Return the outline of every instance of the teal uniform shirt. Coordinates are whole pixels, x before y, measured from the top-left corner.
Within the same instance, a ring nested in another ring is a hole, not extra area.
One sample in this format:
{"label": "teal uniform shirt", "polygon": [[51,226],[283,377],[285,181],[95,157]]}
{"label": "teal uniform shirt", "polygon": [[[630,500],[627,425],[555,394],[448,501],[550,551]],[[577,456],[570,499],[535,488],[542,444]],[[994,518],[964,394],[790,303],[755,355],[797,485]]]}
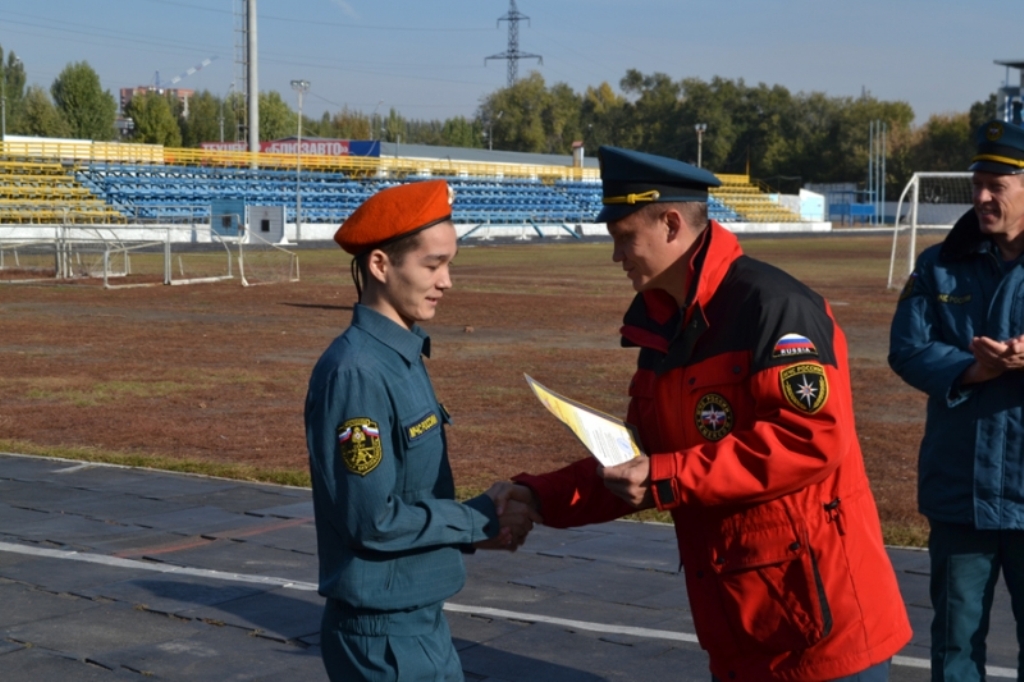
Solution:
{"label": "teal uniform shirt", "polygon": [[461,504],[454,501],[454,484],[447,453],[444,425],[450,420],[436,398],[422,358],[430,353],[430,338],[416,325],[409,331],[368,307],[356,304],[351,326],[329,346],[313,370],[304,411],[310,462],[319,556],[319,593],[335,602],[332,607],[351,614],[375,618],[382,614],[435,607],[462,588],[466,574],[461,554],[474,543],[495,536],[499,530],[494,504],[485,494]]}

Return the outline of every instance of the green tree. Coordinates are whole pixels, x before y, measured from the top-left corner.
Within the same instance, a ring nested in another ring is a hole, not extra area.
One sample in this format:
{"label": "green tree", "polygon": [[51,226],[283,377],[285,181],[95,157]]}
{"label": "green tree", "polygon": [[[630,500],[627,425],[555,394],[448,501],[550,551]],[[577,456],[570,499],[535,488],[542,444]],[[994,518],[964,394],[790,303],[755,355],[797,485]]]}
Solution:
{"label": "green tree", "polygon": [[444,122],[441,133],[442,145],[469,148],[479,148],[483,146],[482,127],[478,121],[459,116],[448,119]]}
{"label": "green tree", "polygon": [[99,77],[86,61],[67,65],[54,81],[51,87],[51,92],[55,104],[70,127],[71,135],[80,139],[109,140],[114,139],[116,133],[114,125],[117,108],[116,101],[109,91],[102,91]]}
{"label": "green tree", "polygon": [[969,119],[972,132],[976,130],[982,125],[988,121],[999,117],[997,114],[997,97],[995,93],[992,93],[987,100],[974,102],[969,109]]}
{"label": "green tree", "polygon": [[179,118],[178,122],[181,132],[182,144],[186,147],[199,147],[202,142],[221,141],[221,113],[224,112],[223,128],[225,141],[233,141],[233,124],[229,117],[229,111],[223,106],[225,101],[205,90],[194,95],[189,101],[188,114]]}
{"label": "green tree", "polygon": [[294,112],[276,91],[270,92],[261,92],[259,96],[260,130],[260,137],[261,141],[273,140],[296,136],[298,131],[298,114]]}
{"label": "green tree", "polygon": [[26,76],[24,65],[13,52],[8,53],[5,61],[3,48],[0,46],[0,66],[2,66],[3,72],[1,77],[3,85],[3,114],[6,119],[7,132],[17,134],[22,132],[11,124],[19,121],[19,116],[24,100],[26,81]]}
{"label": "green tree", "polygon": [[70,127],[53,104],[45,89],[39,86],[29,86],[25,94],[22,105],[15,120],[12,129],[23,135],[43,137],[68,137],[72,134]]}
{"label": "green tree", "polygon": [[133,139],[138,142],[153,144],[160,144],[170,147],[180,147],[182,143],[181,131],[178,125],[167,96],[162,95],[154,91],[135,95],[126,106],[125,115],[134,121]]}

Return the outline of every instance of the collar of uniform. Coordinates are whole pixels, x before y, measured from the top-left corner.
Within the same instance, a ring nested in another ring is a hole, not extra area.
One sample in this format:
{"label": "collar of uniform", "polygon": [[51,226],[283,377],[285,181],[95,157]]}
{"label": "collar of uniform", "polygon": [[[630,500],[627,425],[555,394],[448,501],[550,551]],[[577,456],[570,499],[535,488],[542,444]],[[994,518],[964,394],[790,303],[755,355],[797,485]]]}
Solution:
{"label": "collar of uniform", "polygon": [[723,281],[734,261],[743,254],[736,236],[715,221],[711,220],[702,238],[705,240],[697,250],[690,264],[690,290],[685,308],[689,310],[695,303],[704,307]]}
{"label": "collar of uniform", "polygon": [[422,355],[430,358],[430,338],[418,325],[414,325],[411,330],[407,330],[384,315],[362,304],[357,303],[354,309],[352,325],[361,329],[397,352],[410,363],[414,362]]}
{"label": "collar of uniform", "polygon": [[940,258],[945,261],[962,260],[974,255],[991,251],[993,247],[990,239],[981,232],[979,221],[975,210],[971,207],[956,223],[944,240],[940,249]]}

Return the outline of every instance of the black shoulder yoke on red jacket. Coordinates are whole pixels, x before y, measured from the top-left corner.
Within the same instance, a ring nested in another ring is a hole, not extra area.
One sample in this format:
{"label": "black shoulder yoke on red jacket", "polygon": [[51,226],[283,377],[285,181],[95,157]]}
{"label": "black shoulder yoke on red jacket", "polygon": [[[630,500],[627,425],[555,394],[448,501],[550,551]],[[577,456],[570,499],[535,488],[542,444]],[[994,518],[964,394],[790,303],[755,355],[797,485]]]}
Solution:
{"label": "black shoulder yoke on red jacket", "polygon": [[686,326],[682,326],[683,314],[678,310],[668,320],[656,321],[661,315],[649,315],[649,304],[643,293],[635,298],[624,318],[622,346],[641,346],[638,367],[663,374],[675,368],[696,363],[721,353],[747,351],[751,353],[752,371],[788,364],[798,360],[814,360],[826,364],[836,365],[833,345],[834,323],[821,296],[780,269],[749,257],[741,255],[733,261],[724,279],[705,304],[694,303]]}

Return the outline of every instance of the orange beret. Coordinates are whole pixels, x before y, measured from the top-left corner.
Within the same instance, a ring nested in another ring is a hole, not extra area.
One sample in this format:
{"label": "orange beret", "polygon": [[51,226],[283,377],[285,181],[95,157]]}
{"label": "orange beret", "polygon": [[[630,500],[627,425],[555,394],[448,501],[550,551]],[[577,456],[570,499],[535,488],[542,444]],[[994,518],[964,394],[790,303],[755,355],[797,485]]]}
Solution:
{"label": "orange beret", "polygon": [[445,180],[430,180],[403,184],[384,189],[367,199],[337,230],[334,239],[347,253],[359,255],[377,246],[444,221],[451,219],[453,194]]}

